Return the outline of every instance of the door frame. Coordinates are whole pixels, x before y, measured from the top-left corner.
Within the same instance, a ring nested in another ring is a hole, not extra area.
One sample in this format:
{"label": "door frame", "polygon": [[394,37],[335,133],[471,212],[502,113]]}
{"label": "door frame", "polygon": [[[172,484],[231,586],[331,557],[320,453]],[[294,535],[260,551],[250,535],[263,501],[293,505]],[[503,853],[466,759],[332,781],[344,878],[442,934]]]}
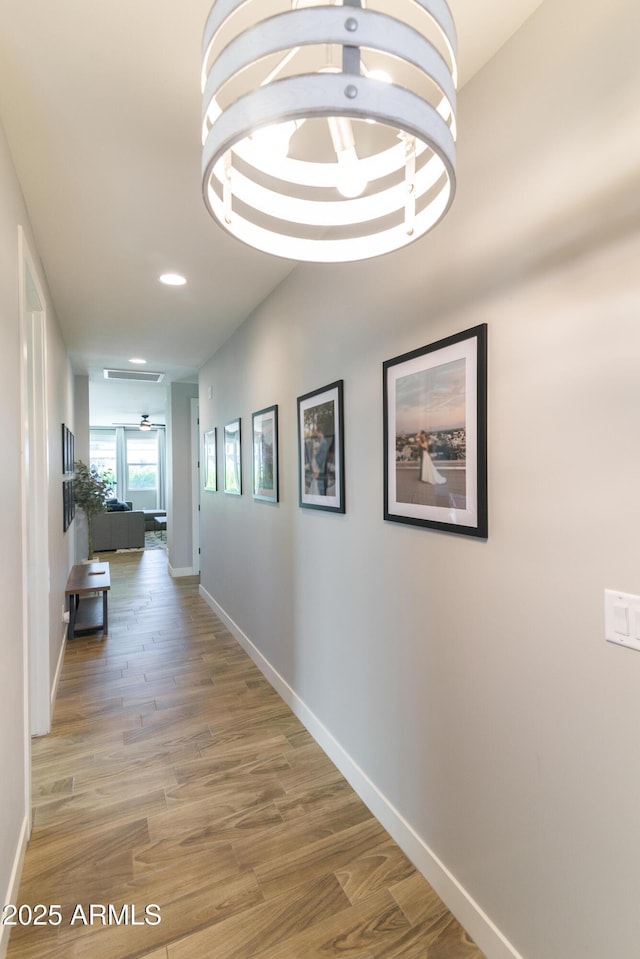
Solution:
{"label": "door frame", "polygon": [[200,441],[199,418],[199,402],[198,398],[191,398],[191,448],[192,470],[192,571],[195,576],[200,573]]}
{"label": "door frame", "polygon": [[51,729],[49,615],[49,476],[47,386],[46,301],[40,284],[34,258],[22,227],[18,227],[20,331],[21,343],[21,444],[23,581],[23,638],[25,681],[25,726],[27,739],[25,753],[30,807],[30,778],[31,736],[47,734]]}

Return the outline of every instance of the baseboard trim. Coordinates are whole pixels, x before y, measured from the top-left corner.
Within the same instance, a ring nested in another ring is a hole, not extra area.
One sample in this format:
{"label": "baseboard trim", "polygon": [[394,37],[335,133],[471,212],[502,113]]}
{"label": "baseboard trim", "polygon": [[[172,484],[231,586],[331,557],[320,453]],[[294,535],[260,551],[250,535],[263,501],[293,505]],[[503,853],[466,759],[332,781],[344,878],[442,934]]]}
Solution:
{"label": "baseboard trim", "polygon": [[174,568],[168,565],[168,569],[169,573],[172,578],[190,577],[198,574],[190,567],[186,568]]}
{"label": "baseboard trim", "polygon": [[230,631],[270,683],[345,777],[355,791],[434,889],[489,959],[524,959],[506,938],[462,885],[347,752],[240,628],[201,584],[200,595]]}
{"label": "baseboard trim", "polygon": [[51,690],[50,705],[50,720],[48,733],[50,732],[52,719],[56,699],[63,665],[68,632],[68,624],[65,624],[63,631],[61,645],[58,660]]}
{"label": "baseboard trim", "polygon": [[[29,823],[28,816],[25,816],[21,826],[13,864],[5,897],[0,905],[7,904],[17,904],[21,876],[29,834]],[[5,959],[7,952],[11,927],[0,925],[0,959]]]}

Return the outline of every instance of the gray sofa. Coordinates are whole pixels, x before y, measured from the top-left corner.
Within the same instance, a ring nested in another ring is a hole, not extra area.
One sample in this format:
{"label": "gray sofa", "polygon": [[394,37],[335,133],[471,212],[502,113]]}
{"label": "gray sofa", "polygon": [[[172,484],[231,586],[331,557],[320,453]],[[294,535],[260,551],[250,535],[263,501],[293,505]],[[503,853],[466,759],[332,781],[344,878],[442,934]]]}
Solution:
{"label": "gray sofa", "polygon": [[145,516],[144,511],[138,510],[131,511],[127,510],[100,513],[94,516],[92,523],[93,552],[137,548],[144,548],[145,542]]}

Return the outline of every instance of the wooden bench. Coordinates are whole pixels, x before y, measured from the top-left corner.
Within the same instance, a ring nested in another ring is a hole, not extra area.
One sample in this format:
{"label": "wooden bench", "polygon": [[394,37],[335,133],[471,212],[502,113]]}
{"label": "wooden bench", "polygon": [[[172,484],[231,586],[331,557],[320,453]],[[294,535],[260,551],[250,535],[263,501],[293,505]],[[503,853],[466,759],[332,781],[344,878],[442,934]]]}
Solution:
{"label": "wooden bench", "polygon": [[[73,566],[69,575],[65,591],[69,616],[68,639],[73,640],[78,632],[97,632],[101,630],[105,639],[108,632],[108,613],[107,596],[110,589],[110,577],[109,562],[92,562]],[[102,593],[102,598],[97,594]]]}

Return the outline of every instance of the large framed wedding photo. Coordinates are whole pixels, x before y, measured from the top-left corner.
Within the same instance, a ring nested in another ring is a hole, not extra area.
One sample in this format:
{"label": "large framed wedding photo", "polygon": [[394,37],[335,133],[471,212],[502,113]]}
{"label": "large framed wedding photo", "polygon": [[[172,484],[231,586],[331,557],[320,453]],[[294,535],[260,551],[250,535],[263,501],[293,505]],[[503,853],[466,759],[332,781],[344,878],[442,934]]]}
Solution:
{"label": "large framed wedding photo", "polygon": [[216,427],[204,433],[203,440],[204,446],[203,450],[204,472],[204,490],[209,491],[217,491],[217,436]]}
{"label": "large framed wedding photo", "polygon": [[241,420],[238,418],[224,425],[224,492],[230,494],[241,495],[242,491],[241,435]]}
{"label": "large framed wedding photo", "polygon": [[344,446],[343,405],[343,381],[341,380],[297,398],[298,414],[299,505],[304,508],[326,510],[345,513]]}
{"label": "large framed wedding photo", "polygon": [[253,480],[253,498],[274,503],[278,503],[279,493],[278,460],[278,409],[276,405],[252,414]]}
{"label": "large framed wedding photo", "polygon": [[385,362],[383,366],[384,458],[384,519],[391,521],[483,538],[488,536],[487,501],[487,325],[483,324]]}

